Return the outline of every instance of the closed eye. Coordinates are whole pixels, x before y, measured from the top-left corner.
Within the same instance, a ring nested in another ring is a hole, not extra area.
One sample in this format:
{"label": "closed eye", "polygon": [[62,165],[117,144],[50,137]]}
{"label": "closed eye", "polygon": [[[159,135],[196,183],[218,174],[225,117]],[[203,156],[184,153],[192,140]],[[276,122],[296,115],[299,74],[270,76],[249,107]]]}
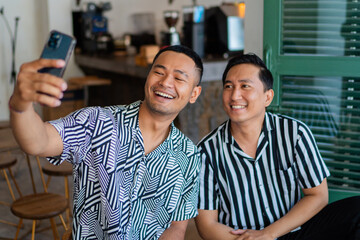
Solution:
{"label": "closed eye", "polygon": [[184,82],[185,80],[181,78],[175,77],[176,80]]}
{"label": "closed eye", "polygon": [[165,75],[163,73],[158,71],[154,71],[155,74],[160,75]]}

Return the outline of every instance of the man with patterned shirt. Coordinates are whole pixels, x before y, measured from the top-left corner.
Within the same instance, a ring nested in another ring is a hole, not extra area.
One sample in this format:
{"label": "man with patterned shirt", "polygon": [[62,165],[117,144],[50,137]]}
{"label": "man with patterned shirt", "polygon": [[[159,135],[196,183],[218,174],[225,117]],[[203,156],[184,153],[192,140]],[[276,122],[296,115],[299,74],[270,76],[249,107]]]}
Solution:
{"label": "man with patterned shirt", "polygon": [[328,191],[326,179],[329,172],[320,154],[310,129],[303,123],[290,117],[266,112],[266,107],[270,105],[274,95],[272,88],[273,82],[272,75],[260,58],[252,54],[245,54],[234,58],[229,61],[223,75],[223,107],[230,119],[201,140],[198,145],[201,156],[199,214],[195,219],[199,232],[204,239],[272,240],[277,239],[317,240],[326,239],[360,239],[360,197],[349,198],[328,205]]}
{"label": "man with patterned shirt", "polygon": [[35,102],[53,107],[58,106],[66,88],[64,80],[48,74],[38,73],[39,69],[46,67],[63,67],[64,61],[42,59],[22,65],[14,91],[9,103],[13,131],[17,140],[24,151],[32,155],[58,157],[49,157],[49,161],[57,165],[66,160],[74,164],[74,178],[73,239],[184,239],[188,219],[195,217],[197,213],[199,158],[196,146],[174,126],[173,121],[177,115],[189,102],[194,104],[201,91],[200,82],[203,70],[202,62],[198,55],[190,49],[182,46],[171,46],[159,51],[155,58],[145,84],[145,99],[126,106],[92,107],[79,110],[65,117],[45,124],[34,111],[33,104]]}

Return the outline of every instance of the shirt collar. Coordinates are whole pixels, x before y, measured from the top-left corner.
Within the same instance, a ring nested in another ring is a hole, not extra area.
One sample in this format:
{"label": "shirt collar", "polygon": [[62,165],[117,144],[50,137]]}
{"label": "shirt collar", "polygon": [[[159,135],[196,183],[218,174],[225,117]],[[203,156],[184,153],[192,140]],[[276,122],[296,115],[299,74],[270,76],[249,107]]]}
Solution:
{"label": "shirt collar", "polygon": [[[124,114],[124,125],[131,129],[135,133],[132,137],[137,138],[143,145],[143,141],[141,132],[139,126],[139,110],[142,103],[140,100],[126,106],[126,110]],[[178,135],[177,131],[179,131],[175,126],[173,122],[172,122],[170,126],[170,129],[169,134],[165,140],[158,147],[160,151],[165,153],[168,149],[172,149],[174,144],[175,139]]]}
{"label": "shirt collar", "polygon": [[[228,119],[224,124],[223,122],[222,137],[225,143],[232,144],[234,144],[234,138],[232,137],[230,124],[232,120]],[[272,117],[271,118],[272,114],[267,112],[266,111],[265,116],[262,131],[261,135],[263,133],[267,134],[266,135],[270,134],[270,132],[273,128],[274,130],[274,121]]]}
{"label": "shirt collar", "polygon": [[124,113],[123,121],[124,125],[135,130],[139,130],[139,123],[138,123],[140,104],[141,106],[141,102],[140,100],[128,105],[125,107],[126,109]]}

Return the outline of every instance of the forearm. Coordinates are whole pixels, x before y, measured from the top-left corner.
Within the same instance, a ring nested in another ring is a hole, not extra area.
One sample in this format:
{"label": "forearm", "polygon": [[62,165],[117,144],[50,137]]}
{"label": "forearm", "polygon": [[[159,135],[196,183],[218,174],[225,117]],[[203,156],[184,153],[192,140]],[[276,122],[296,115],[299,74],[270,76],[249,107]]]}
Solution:
{"label": "forearm", "polygon": [[183,221],[173,222],[172,223],[169,228],[166,229],[162,234],[159,239],[160,240],[184,240],[185,236],[186,229],[187,225],[187,220]]}
{"label": "forearm", "polygon": [[300,226],[306,222],[319,212],[322,208],[326,206],[327,202],[327,198],[321,198],[317,196],[308,195],[303,197],[288,213],[277,221],[265,228],[263,231],[267,232],[274,239],[278,237],[282,236],[287,233]]}
{"label": "forearm", "polygon": [[206,224],[198,219],[195,219],[198,230],[202,238],[206,240],[232,240],[236,239],[237,236],[231,233],[230,231],[235,229],[215,221],[210,223],[206,223]]}

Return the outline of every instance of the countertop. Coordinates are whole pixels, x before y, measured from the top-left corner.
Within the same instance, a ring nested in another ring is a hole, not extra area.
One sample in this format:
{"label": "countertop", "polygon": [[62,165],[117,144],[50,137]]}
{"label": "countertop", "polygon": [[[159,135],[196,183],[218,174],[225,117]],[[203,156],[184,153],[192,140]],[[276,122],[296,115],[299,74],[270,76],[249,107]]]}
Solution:
{"label": "countertop", "polygon": [[[135,65],[135,56],[116,56],[112,55],[100,56],[94,56],[83,54],[75,53],[75,61],[80,67],[84,67],[106,71],[136,77],[142,78],[146,79],[149,69],[150,71],[150,66],[146,67],[140,66]],[[203,82],[210,81],[217,81],[221,80],[223,72],[225,68],[227,63],[227,59],[203,59],[204,71],[202,80]]]}

